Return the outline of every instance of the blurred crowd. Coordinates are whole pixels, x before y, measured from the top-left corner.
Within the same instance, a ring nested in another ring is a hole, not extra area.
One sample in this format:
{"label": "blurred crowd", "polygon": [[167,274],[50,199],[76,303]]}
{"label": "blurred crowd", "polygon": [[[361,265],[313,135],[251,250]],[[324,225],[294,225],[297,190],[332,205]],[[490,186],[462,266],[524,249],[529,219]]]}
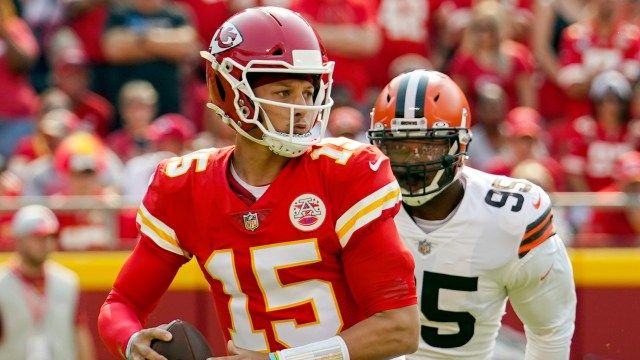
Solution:
{"label": "blurred crowd", "polygon": [[[466,93],[472,109],[473,136],[468,163],[480,170],[532,180],[550,192],[613,192],[640,193],[640,27],[640,0],[625,0],[0,0],[0,201],[23,196],[45,196],[56,197],[92,195],[107,202],[111,196],[142,197],[151,174],[160,160],[204,147],[220,147],[232,144],[235,133],[206,109],[208,91],[199,50],[206,50],[215,31],[228,16],[247,7],[266,5],[287,7],[301,13],[318,31],[335,66],[333,96],[335,103],[328,129],[331,136],[344,136],[365,142],[373,98],[395,75],[421,67],[446,72]],[[636,246],[640,244],[640,206],[619,208],[568,207],[555,210],[557,228],[569,246]],[[100,209],[57,212],[60,223],[59,248],[66,250],[130,248],[136,241],[135,209],[122,210],[116,215],[115,234],[112,213]],[[0,249],[11,249],[8,229],[11,213],[0,213]]]}

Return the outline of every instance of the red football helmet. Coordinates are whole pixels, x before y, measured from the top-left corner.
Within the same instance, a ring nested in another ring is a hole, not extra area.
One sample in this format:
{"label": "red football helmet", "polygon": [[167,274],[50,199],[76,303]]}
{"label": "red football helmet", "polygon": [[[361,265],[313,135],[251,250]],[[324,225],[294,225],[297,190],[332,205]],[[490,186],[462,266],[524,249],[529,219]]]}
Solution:
{"label": "red football helmet", "polygon": [[[239,134],[268,147],[277,154],[290,157],[301,155],[308,147],[321,141],[326,129],[330,109],[333,103],[330,93],[334,63],[328,61],[324,47],[315,30],[299,14],[285,8],[271,7],[260,7],[243,10],[230,18],[215,32],[210,44],[209,51],[200,54],[211,63],[207,68],[207,80],[211,102],[208,106],[221,116],[224,122],[232,126]],[[310,77],[315,84],[314,105],[294,106],[311,111],[315,116],[314,130],[302,136],[294,133],[293,127],[286,133],[276,131],[265,112],[261,110],[261,104],[269,104],[288,108],[293,119],[294,105],[270,101],[256,97],[247,79],[258,74],[281,74]],[[248,133],[257,126],[263,133],[262,138],[257,138]]]}
{"label": "red football helmet", "polygon": [[393,170],[402,188],[403,200],[408,206],[421,206],[441,192],[456,179],[467,153],[467,147],[471,140],[469,106],[465,96],[456,83],[446,75],[436,71],[416,70],[398,76],[391,80],[379,95],[371,114],[372,123],[368,135],[371,143],[379,147],[390,159]]}

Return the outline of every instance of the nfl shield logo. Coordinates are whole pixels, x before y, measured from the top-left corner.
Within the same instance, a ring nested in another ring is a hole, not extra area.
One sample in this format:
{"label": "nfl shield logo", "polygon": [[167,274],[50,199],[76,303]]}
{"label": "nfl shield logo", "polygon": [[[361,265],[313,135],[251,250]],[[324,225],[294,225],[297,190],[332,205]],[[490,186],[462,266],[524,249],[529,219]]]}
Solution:
{"label": "nfl shield logo", "polygon": [[431,245],[432,245],[429,241],[425,240],[421,240],[420,242],[419,240],[418,248],[419,252],[424,255],[429,254],[431,250]]}
{"label": "nfl shield logo", "polygon": [[244,225],[245,229],[249,231],[253,231],[258,228],[259,225],[257,213],[253,213],[249,212],[248,214],[244,215],[243,216]]}

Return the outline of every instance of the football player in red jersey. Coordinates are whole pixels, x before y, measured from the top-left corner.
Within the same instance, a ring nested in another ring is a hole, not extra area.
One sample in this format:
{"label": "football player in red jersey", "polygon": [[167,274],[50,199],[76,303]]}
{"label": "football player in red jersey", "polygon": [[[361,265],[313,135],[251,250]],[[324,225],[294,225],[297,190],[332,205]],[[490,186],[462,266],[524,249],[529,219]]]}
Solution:
{"label": "football player in red jersey", "polygon": [[317,34],[301,16],[283,8],[265,7],[246,9],[229,18],[214,35],[208,52],[200,52],[208,60],[207,77],[212,109],[237,132],[235,146],[218,149],[207,149],[163,161],[155,171],[136,218],[142,237],[119,274],[98,318],[101,337],[112,353],[127,359],[164,359],[148,347],[152,339],[168,340],[168,333],[159,327],[144,329],[145,321],[181,266],[194,257],[212,288],[219,323],[227,340],[228,356],[218,359],[390,359],[416,350],[419,324],[412,258],[399,238],[393,219],[401,204],[400,189],[390,169],[388,158],[373,146],[342,138],[322,140],[331,106],[330,89],[334,63],[328,60]]}
{"label": "football player in red jersey", "polygon": [[406,359],[491,359],[508,298],[524,325],[527,341],[525,359],[568,360],[575,319],[576,297],[571,265],[563,243],[555,231],[550,198],[540,187],[526,180],[488,174],[463,165],[471,139],[469,106],[466,97],[453,80],[444,74],[434,71],[416,70],[396,77],[380,92],[372,113],[372,126],[368,136],[390,159],[391,166],[401,188],[404,205],[395,220],[402,239],[415,258],[415,274],[422,317],[419,350]]}

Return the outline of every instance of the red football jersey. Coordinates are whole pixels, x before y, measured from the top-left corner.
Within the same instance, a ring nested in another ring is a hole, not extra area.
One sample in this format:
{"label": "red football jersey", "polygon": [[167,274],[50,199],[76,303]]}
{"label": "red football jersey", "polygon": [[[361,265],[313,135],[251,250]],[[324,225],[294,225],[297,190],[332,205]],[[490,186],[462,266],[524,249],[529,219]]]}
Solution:
{"label": "red football jersey", "polygon": [[512,41],[506,41],[501,47],[501,52],[508,60],[509,66],[507,69],[489,68],[482,65],[478,60],[474,54],[459,49],[454,54],[449,65],[449,74],[466,80],[467,86],[467,96],[473,113],[478,97],[478,91],[484,84],[491,83],[498,85],[504,89],[507,96],[507,105],[509,110],[519,105],[517,81],[519,77],[523,75],[528,76],[532,74],[534,65],[532,55],[529,49],[519,43]]}
{"label": "red football jersey", "polygon": [[[229,162],[234,148],[207,149],[163,161],[156,171],[138,214],[141,239],[133,254],[153,248],[159,257],[196,259],[212,289],[220,323],[226,337],[240,347],[258,351],[273,351],[330,338],[376,312],[416,304],[412,257],[401,242],[392,221],[401,203],[400,189],[391,171],[388,158],[374,147],[341,138],[328,140],[299,157],[291,159],[262,197],[249,206],[229,187]],[[132,293],[131,289],[140,286],[125,268],[115,283],[113,293]],[[118,343],[107,336],[106,344]],[[160,278],[158,287],[169,283]],[[148,314],[137,314],[140,320]],[[155,299],[144,299],[151,304]],[[146,309],[147,303],[137,308]]]}
{"label": "red football jersey", "polygon": [[[558,81],[564,88],[581,81],[593,75],[607,70],[618,69],[630,79],[635,79],[638,75],[639,62],[637,57],[640,49],[640,30],[633,24],[623,22],[617,23],[608,35],[599,34],[592,23],[587,21],[572,24],[563,31],[560,46],[560,56],[561,68],[558,75]],[[567,105],[567,119],[572,120],[580,116],[590,114],[592,110],[591,101],[587,96],[583,98],[573,98]]]}
{"label": "red football jersey", "polygon": [[390,67],[394,60],[408,54],[414,54],[429,58],[433,15],[434,9],[439,0],[377,0],[377,20],[382,33],[382,44],[377,56],[369,60],[368,66],[372,84],[378,87],[383,87],[394,77],[390,72]]}
{"label": "red football jersey", "polygon": [[623,129],[617,134],[607,133],[599,123],[592,116],[584,116],[574,120],[571,128],[564,139],[568,152],[561,160],[567,174],[584,176],[590,191],[598,191],[614,182],[614,170],[615,159],[621,155],[632,150],[637,150],[638,139],[633,129],[638,127],[637,121],[631,121],[627,124],[627,128]]}

